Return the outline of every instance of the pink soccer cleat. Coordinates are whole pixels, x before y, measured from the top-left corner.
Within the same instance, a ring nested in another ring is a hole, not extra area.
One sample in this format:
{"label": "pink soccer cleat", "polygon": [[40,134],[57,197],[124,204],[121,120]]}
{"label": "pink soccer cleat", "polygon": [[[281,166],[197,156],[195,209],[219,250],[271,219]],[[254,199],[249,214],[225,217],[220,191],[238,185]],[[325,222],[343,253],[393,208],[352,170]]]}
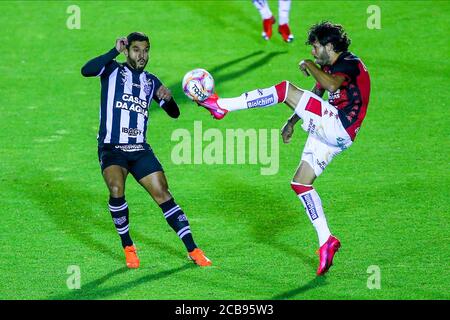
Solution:
{"label": "pink soccer cleat", "polygon": [[268,40],[271,38],[272,34],[272,26],[276,21],[274,17],[273,16],[271,17],[263,20],[263,30],[262,35],[263,39]]}
{"label": "pink soccer cleat", "polygon": [[219,99],[218,95],[214,93],[205,100],[201,101],[197,101],[197,103],[207,109],[215,119],[219,120],[221,119],[227,114],[228,110],[222,108],[218,105],[217,100]]}
{"label": "pink soccer cleat", "polygon": [[291,32],[288,24],[282,24],[284,25],[279,25],[278,31],[281,35],[284,41],[288,42],[288,43],[293,41],[294,40],[294,36]]}
{"label": "pink soccer cleat", "polygon": [[320,261],[319,266],[317,270],[317,275],[321,276],[325,274],[329,269],[332,266],[333,258],[336,252],[337,252],[341,245],[340,241],[335,237],[331,235],[330,236],[326,242],[320,247],[319,252],[319,257]]}

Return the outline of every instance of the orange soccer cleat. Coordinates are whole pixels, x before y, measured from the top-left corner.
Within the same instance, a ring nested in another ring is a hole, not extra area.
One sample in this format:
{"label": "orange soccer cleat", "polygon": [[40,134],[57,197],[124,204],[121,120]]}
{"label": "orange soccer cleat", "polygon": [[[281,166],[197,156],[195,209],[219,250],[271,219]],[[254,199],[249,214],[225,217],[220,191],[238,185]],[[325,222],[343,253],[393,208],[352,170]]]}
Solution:
{"label": "orange soccer cleat", "polygon": [[211,260],[210,260],[206,257],[201,249],[197,248],[190,252],[189,251],[188,258],[191,260],[196,264],[202,267],[209,266],[213,265],[212,264]]}
{"label": "orange soccer cleat", "polygon": [[124,251],[126,259],[126,263],[128,268],[138,268],[140,264],[140,261],[137,255],[136,248],[133,244],[132,246],[126,246],[124,249]]}

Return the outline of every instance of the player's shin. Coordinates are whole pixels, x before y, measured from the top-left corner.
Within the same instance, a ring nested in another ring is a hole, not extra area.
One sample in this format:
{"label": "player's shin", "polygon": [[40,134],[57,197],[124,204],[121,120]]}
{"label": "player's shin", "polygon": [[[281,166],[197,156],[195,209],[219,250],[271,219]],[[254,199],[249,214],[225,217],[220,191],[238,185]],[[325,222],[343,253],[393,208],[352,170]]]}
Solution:
{"label": "player's shin", "polygon": [[192,236],[188,220],[186,216],[182,210],[175,202],[173,198],[159,205],[167,222],[173,230],[177,233],[178,237],[182,240],[188,252],[190,252],[197,248]]}
{"label": "player's shin", "polygon": [[133,242],[131,239],[129,232],[129,215],[128,206],[125,197],[117,198],[110,197],[109,202],[109,209],[114,223],[117,231],[121,239],[123,247],[132,246]]}
{"label": "player's shin", "polygon": [[291,6],[291,0],[279,0],[279,25],[289,24],[289,14]]}
{"label": "player's shin", "polygon": [[272,13],[268,4],[266,0],[252,0],[253,3],[260,13],[262,19],[268,19],[272,17]]}
{"label": "player's shin", "polygon": [[289,82],[287,81],[283,81],[276,85],[272,86],[268,88],[252,90],[243,94],[238,97],[230,98],[219,98],[217,102],[220,107],[229,111],[233,111],[254,108],[259,108],[272,106],[285,101],[287,97],[287,90]]}
{"label": "player's shin", "polygon": [[326,218],[323,210],[321,200],[318,194],[314,188],[310,185],[305,185],[295,182],[291,182],[291,186],[294,191],[300,199],[311,222],[315,228],[318,235],[319,241],[319,247],[323,245],[328,239],[331,234],[327,224]]}

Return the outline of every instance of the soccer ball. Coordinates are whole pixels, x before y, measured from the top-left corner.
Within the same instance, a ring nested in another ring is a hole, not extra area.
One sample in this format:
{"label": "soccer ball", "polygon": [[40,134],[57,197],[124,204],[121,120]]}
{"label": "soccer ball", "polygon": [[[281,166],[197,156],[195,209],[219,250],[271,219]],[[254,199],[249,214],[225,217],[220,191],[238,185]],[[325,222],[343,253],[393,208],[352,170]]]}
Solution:
{"label": "soccer ball", "polygon": [[198,68],[190,71],[186,73],[183,79],[182,84],[182,88],[187,97],[194,101],[202,101],[206,100],[209,96],[213,94],[214,90],[214,80],[210,73],[203,69]]}

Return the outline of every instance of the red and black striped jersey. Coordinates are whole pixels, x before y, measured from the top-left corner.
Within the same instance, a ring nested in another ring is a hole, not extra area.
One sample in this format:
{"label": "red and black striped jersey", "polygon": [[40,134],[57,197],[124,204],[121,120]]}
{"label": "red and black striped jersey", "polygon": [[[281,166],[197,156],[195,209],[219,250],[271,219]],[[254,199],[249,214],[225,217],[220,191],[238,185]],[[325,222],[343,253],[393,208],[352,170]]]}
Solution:
{"label": "red and black striped jersey", "polygon": [[[353,141],[357,133],[366,114],[369,101],[370,91],[370,78],[367,69],[361,60],[356,56],[349,52],[343,52],[338,58],[334,64],[330,66],[323,66],[322,70],[328,74],[339,75],[345,78],[340,88],[336,91],[328,94],[328,102],[338,109],[340,120]],[[315,88],[322,89],[321,85],[317,83]]]}

